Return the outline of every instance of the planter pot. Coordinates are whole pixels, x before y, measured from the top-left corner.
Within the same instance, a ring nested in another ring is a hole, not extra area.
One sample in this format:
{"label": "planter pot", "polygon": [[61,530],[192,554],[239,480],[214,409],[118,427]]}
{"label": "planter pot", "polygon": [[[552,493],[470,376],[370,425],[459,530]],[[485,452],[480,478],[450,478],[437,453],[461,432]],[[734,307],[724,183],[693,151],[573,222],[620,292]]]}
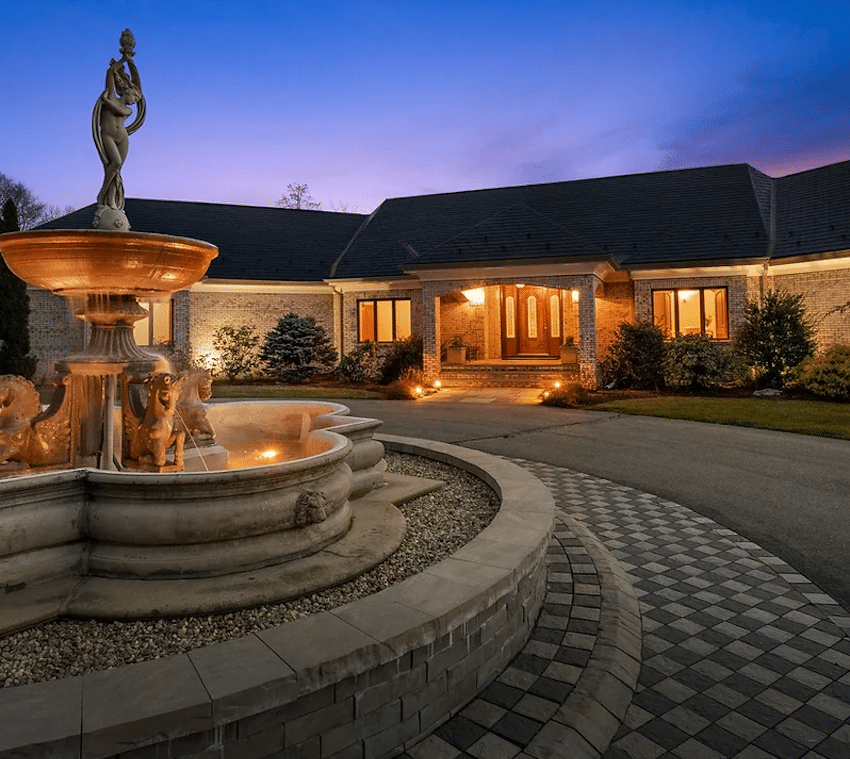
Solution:
{"label": "planter pot", "polygon": [[465,363],[467,354],[467,346],[461,347],[447,347],[446,349],[447,363]]}
{"label": "planter pot", "polygon": [[560,359],[562,364],[578,364],[578,348],[575,346],[560,346]]}

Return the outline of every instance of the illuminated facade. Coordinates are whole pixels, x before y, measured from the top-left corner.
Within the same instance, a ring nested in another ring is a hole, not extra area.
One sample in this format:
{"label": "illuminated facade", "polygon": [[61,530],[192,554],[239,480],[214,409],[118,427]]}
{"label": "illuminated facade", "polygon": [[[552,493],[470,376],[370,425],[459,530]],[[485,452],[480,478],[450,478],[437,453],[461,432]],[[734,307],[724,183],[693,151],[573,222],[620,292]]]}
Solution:
{"label": "illuminated facade", "polygon": [[[423,338],[426,374],[431,380],[447,373],[446,345],[462,342],[470,365],[558,365],[565,342],[580,349],[575,373],[588,386],[597,383],[600,363],[620,321],[653,320],[669,335],[702,333],[722,342],[732,339],[743,319],[747,300],[770,288],[800,293],[817,324],[820,345],[850,341],[850,319],[832,309],[850,300],[850,161],[774,179],[744,164],[390,199],[369,215],[150,200],[127,200],[127,213],[137,231],[155,231],[208,240],[221,250],[204,279],[168,303],[153,303],[152,317],[137,326],[139,342],[160,342],[169,335],[175,347],[196,357],[212,355],[212,335],[219,326],[249,324],[264,334],[288,311],[313,316],[329,331],[342,355],[366,340],[385,344],[414,334]],[[52,354],[67,353],[67,342],[83,338],[77,325],[58,324],[56,304],[49,304],[51,324],[33,323],[33,345],[40,355],[42,373],[50,369]],[[83,209],[44,226],[51,228],[87,226],[92,209]],[[31,295],[49,302],[46,292]]]}

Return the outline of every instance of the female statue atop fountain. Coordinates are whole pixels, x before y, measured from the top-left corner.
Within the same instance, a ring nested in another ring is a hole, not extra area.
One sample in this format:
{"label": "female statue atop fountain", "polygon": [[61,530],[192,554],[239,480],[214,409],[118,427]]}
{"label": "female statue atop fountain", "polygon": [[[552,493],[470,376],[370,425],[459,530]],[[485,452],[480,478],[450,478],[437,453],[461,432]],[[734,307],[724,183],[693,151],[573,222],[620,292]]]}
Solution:
{"label": "female statue atop fountain", "polygon": [[[124,211],[124,192],[121,170],[127,154],[129,145],[129,136],[141,126],[145,117],[145,102],[137,69],[132,59],[136,40],[128,28],[122,33],[120,42],[122,57],[117,61],[112,59],[106,73],[105,88],[94,108],[92,120],[93,138],[104,167],[104,180],[97,197],[98,209],[94,223],[95,227],[110,229],[130,229]],[[124,121],[132,115],[132,105],[136,105],[136,117],[128,126]],[[130,75],[124,70],[124,62],[129,67]]]}

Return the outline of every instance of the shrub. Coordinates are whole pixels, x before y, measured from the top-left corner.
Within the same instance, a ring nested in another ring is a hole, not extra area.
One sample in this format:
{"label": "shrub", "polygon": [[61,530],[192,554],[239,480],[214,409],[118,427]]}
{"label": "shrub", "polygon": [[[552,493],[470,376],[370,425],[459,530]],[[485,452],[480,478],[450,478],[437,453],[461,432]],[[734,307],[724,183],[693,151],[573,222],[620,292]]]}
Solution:
{"label": "shrub", "polygon": [[796,374],[797,383],[808,392],[828,399],[845,402],[850,401],[850,345],[834,345],[814,357],[807,358],[797,367]]}
{"label": "shrub", "polygon": [[542,405],[562,407],[570,407],[581,406],[585,404],[588,398],[588,391],[579,383],[569,383],[555,389],[544,391],[541,395],[541,401]]}
{"label": "shrub", "polygon": [[735,337],[735,350],[752,370],[759,384],[775,387],[781,387],[793,369],[815,351],[814,328],[806,316],[802,295],[770,290],[759,299],[749,301],[746,308],[745,321]]}
{"label": "shrub", "polygon": [[420,337],[412,336],[406,339],[397,341],[392,344],[385,355],[381,368],[380,380],[381,384],[388,384],[401,378],[406,369],[412,369],[423,370],[423,343]]}
{"label": "shrub", "polygon": [[412,400],[418,397],[416,390],[417,387],[423,387],[423,373],[421,369],[413,368],[409,367],[403,371],[399,378],[389,383],[385,391],[385,398],[393,400]]}
{"label": "shrub", "polygon": [[188,352],[177,348],[172,340],[158,343],[151,347],[153,352],[165,359],[169,366],[169,371],[176,374],[189,369],[201,367],[194,362]]}
{"label": "shrub", "polygon": [[715,387],[731,378],[732,361],[729,349],[703,334],[680,335],[668,342],[665,347],[665,355],[663,365],[664,381],[667,386],[690,389],[707,389]]}
{"label": "shrub", "polygon": [[317,324],[314,317],[302,317],[293,313],[289,313],[279,319],[277,326],[266,335],[260,358],[272,373],[286,382],[304,382],[317,372],[330,368],[337,360],[337,353],[323,327]]}
{"label": "shrub", "polygon": [[238,327],[230,326],[222,326],[214,333],[213,342],[213,347],[219,352],[220,356],[217,362],[216,373],[224,372],[230,381],[255,375],[259,369],[260,361],[258,350],[260,339],[254,328],[247,325],[242,325]]}
{"label": "shrub", "polygon": [[382,360],[376,344],[368,341],[351,351],[342,358],[336,372],[342,377],[354,383],[376,382],[380,376]]}
{"label": "shrub", "polygon": [[623,321],[618,327],[606,358],[602,363],[603,383],[609,386],[643,389],[658,389],[663,386],[664,336],[662,330],[651,322],[632,324]]}

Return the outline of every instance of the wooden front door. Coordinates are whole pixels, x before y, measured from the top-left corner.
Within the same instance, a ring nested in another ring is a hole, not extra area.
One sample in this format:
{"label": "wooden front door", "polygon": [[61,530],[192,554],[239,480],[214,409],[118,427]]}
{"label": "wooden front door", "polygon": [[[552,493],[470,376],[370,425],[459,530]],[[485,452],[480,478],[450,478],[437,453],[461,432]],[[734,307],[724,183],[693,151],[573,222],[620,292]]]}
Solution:
{"label": "wooden front door", "polygon": [[503,357],[558,357],[561,340],[561,296],[559,290],[540,287],[509,285],[502,285],[502,320],[503,330],[502,339]]}

